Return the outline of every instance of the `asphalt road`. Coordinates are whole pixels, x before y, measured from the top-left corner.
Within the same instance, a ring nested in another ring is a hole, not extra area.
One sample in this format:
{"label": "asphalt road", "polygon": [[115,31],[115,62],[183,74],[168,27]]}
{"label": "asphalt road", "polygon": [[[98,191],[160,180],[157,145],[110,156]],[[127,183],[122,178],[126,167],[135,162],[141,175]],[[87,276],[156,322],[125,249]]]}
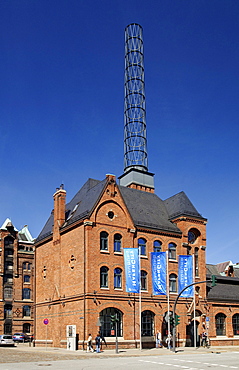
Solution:
{"label": "asphalt road", "polygon": [[111,351],[106,351],[100,354],[85,353],[81,351],[74,352],[60,349],[28,348],[20,345],[18,348],[6,348],[0,347],[0,370],[14,370],[18,369],[27,370],[42,370],[46,369],[57,370],[122,370],[143,370],[147,369],[154,370],[176,369],[181,370],[207,370],[205,369],[226,370],[239,369],[239,348],[234,348],[218,350],[212,348],[208,350],[204,349],[199,349],[181,350],[176,353],[172,353],[166,349],[155,349],[141,352],[138,350],[120,351],[118,355]]}

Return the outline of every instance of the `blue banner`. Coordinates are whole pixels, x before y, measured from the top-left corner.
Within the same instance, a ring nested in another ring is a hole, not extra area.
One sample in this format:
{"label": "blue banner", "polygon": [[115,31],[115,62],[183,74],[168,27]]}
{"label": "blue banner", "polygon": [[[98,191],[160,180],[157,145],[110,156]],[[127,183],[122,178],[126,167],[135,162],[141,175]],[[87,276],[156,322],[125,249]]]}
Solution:
{"label": "blue banner", "polygon": [[166,275],[167,271],[166,264],[166,252],[151,252],[151,260],[152,280],[153,294],[156,295],[166,295],[167,293]]}
{"label": "blue banner", "polygon": [[[188,285],[193,283],[193,260],[192,255],[179,255],[178,272],[178,291],[179,293]],[[192,285],[191,287],[187,288],[181,295],[181,297],[193,297],[194,293],[194,289]]]}
{"label": "blue banner", "polygon": [[137,248],[124,248],[124,262],[125,268],[126,288],[126,292],[137,293],[141,292],[140,291],[140,281],[139,260],[139,249]]}

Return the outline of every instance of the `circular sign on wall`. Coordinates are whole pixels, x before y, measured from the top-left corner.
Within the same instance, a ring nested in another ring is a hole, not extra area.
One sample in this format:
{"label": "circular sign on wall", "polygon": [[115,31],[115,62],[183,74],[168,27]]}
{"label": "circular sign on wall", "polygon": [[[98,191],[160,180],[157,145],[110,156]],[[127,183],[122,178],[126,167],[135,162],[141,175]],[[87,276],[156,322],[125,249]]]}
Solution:
{"label": "circular sign on wall", "polygon": [[43,322],[46,326],[49,322],[49,320],[48,319],[44,319]]}

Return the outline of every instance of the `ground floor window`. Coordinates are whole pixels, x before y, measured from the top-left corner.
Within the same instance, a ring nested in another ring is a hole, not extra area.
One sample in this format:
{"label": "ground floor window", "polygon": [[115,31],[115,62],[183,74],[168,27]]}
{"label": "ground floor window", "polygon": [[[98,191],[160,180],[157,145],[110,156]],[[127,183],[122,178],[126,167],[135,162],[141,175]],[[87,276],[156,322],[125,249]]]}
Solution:
{"label": "ground floor window", "polygon": [[155,314],[151,311],[148,310],[144,311],[143,311],[141,315],[141,332],[142,336],[153,336],[154,334],[154,318]]}
{"label": "ground floor window", "polygon": [[[122,313],[121,311],[115,308],[111,307],[109,307],[100,312],[101,336],[106,337],[115,337],[117,332],[117,337],[121,337],[123,336],[123,332]],[[112,323],[111,318],[113,317],[111,316],[116,316],[117,320],[119,320],[115,323]]]}
{"label": "ground floor window", "polygon": [[31,324],[29,323],[24,323],[23,326],[23,333],[27,333],[30,334],[31,330]]}
{"label": "ground floor window", "polygon": [[232,318],[233,331],[234,335],[239,335],[239,314],[235,314]]}
{"label": "ground floor window", "polygon": [[218,313],[215,318],[216,326],[216,335],[218,336],[222,336],[226,335],[226,315],[222,313]]}

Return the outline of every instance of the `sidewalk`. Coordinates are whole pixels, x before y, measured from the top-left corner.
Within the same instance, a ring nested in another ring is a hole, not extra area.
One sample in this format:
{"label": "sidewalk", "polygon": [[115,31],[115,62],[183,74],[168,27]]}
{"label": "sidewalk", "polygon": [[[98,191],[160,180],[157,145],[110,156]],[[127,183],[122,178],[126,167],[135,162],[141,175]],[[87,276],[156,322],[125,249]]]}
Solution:
{"label": "sidewalk", "polygon": [[[109,350],[105,349],[99,353],[88,353],[82,350],[72,351],[65,348],[39,347],[30,346],[26,344],[19,344],[16,346],[16,350],[29,352],[36,353],[53,353],[59,355],[66,355],[70,357],[81,357],[85,358],[90,357],[116,357],[149,356],[156,356],[173,354],[173,351],[166,348],[139,349],[119,349],[117,354],[115,349],[111,349]],[[239,346],[215,346],[208,348],[198,347],[200,348],[188,347],[177,347],[176,350],[175,355],[185,354],[194,352],[198,354],[199,353],[206,354],[204,353],[233,352],[239,352]]]}

